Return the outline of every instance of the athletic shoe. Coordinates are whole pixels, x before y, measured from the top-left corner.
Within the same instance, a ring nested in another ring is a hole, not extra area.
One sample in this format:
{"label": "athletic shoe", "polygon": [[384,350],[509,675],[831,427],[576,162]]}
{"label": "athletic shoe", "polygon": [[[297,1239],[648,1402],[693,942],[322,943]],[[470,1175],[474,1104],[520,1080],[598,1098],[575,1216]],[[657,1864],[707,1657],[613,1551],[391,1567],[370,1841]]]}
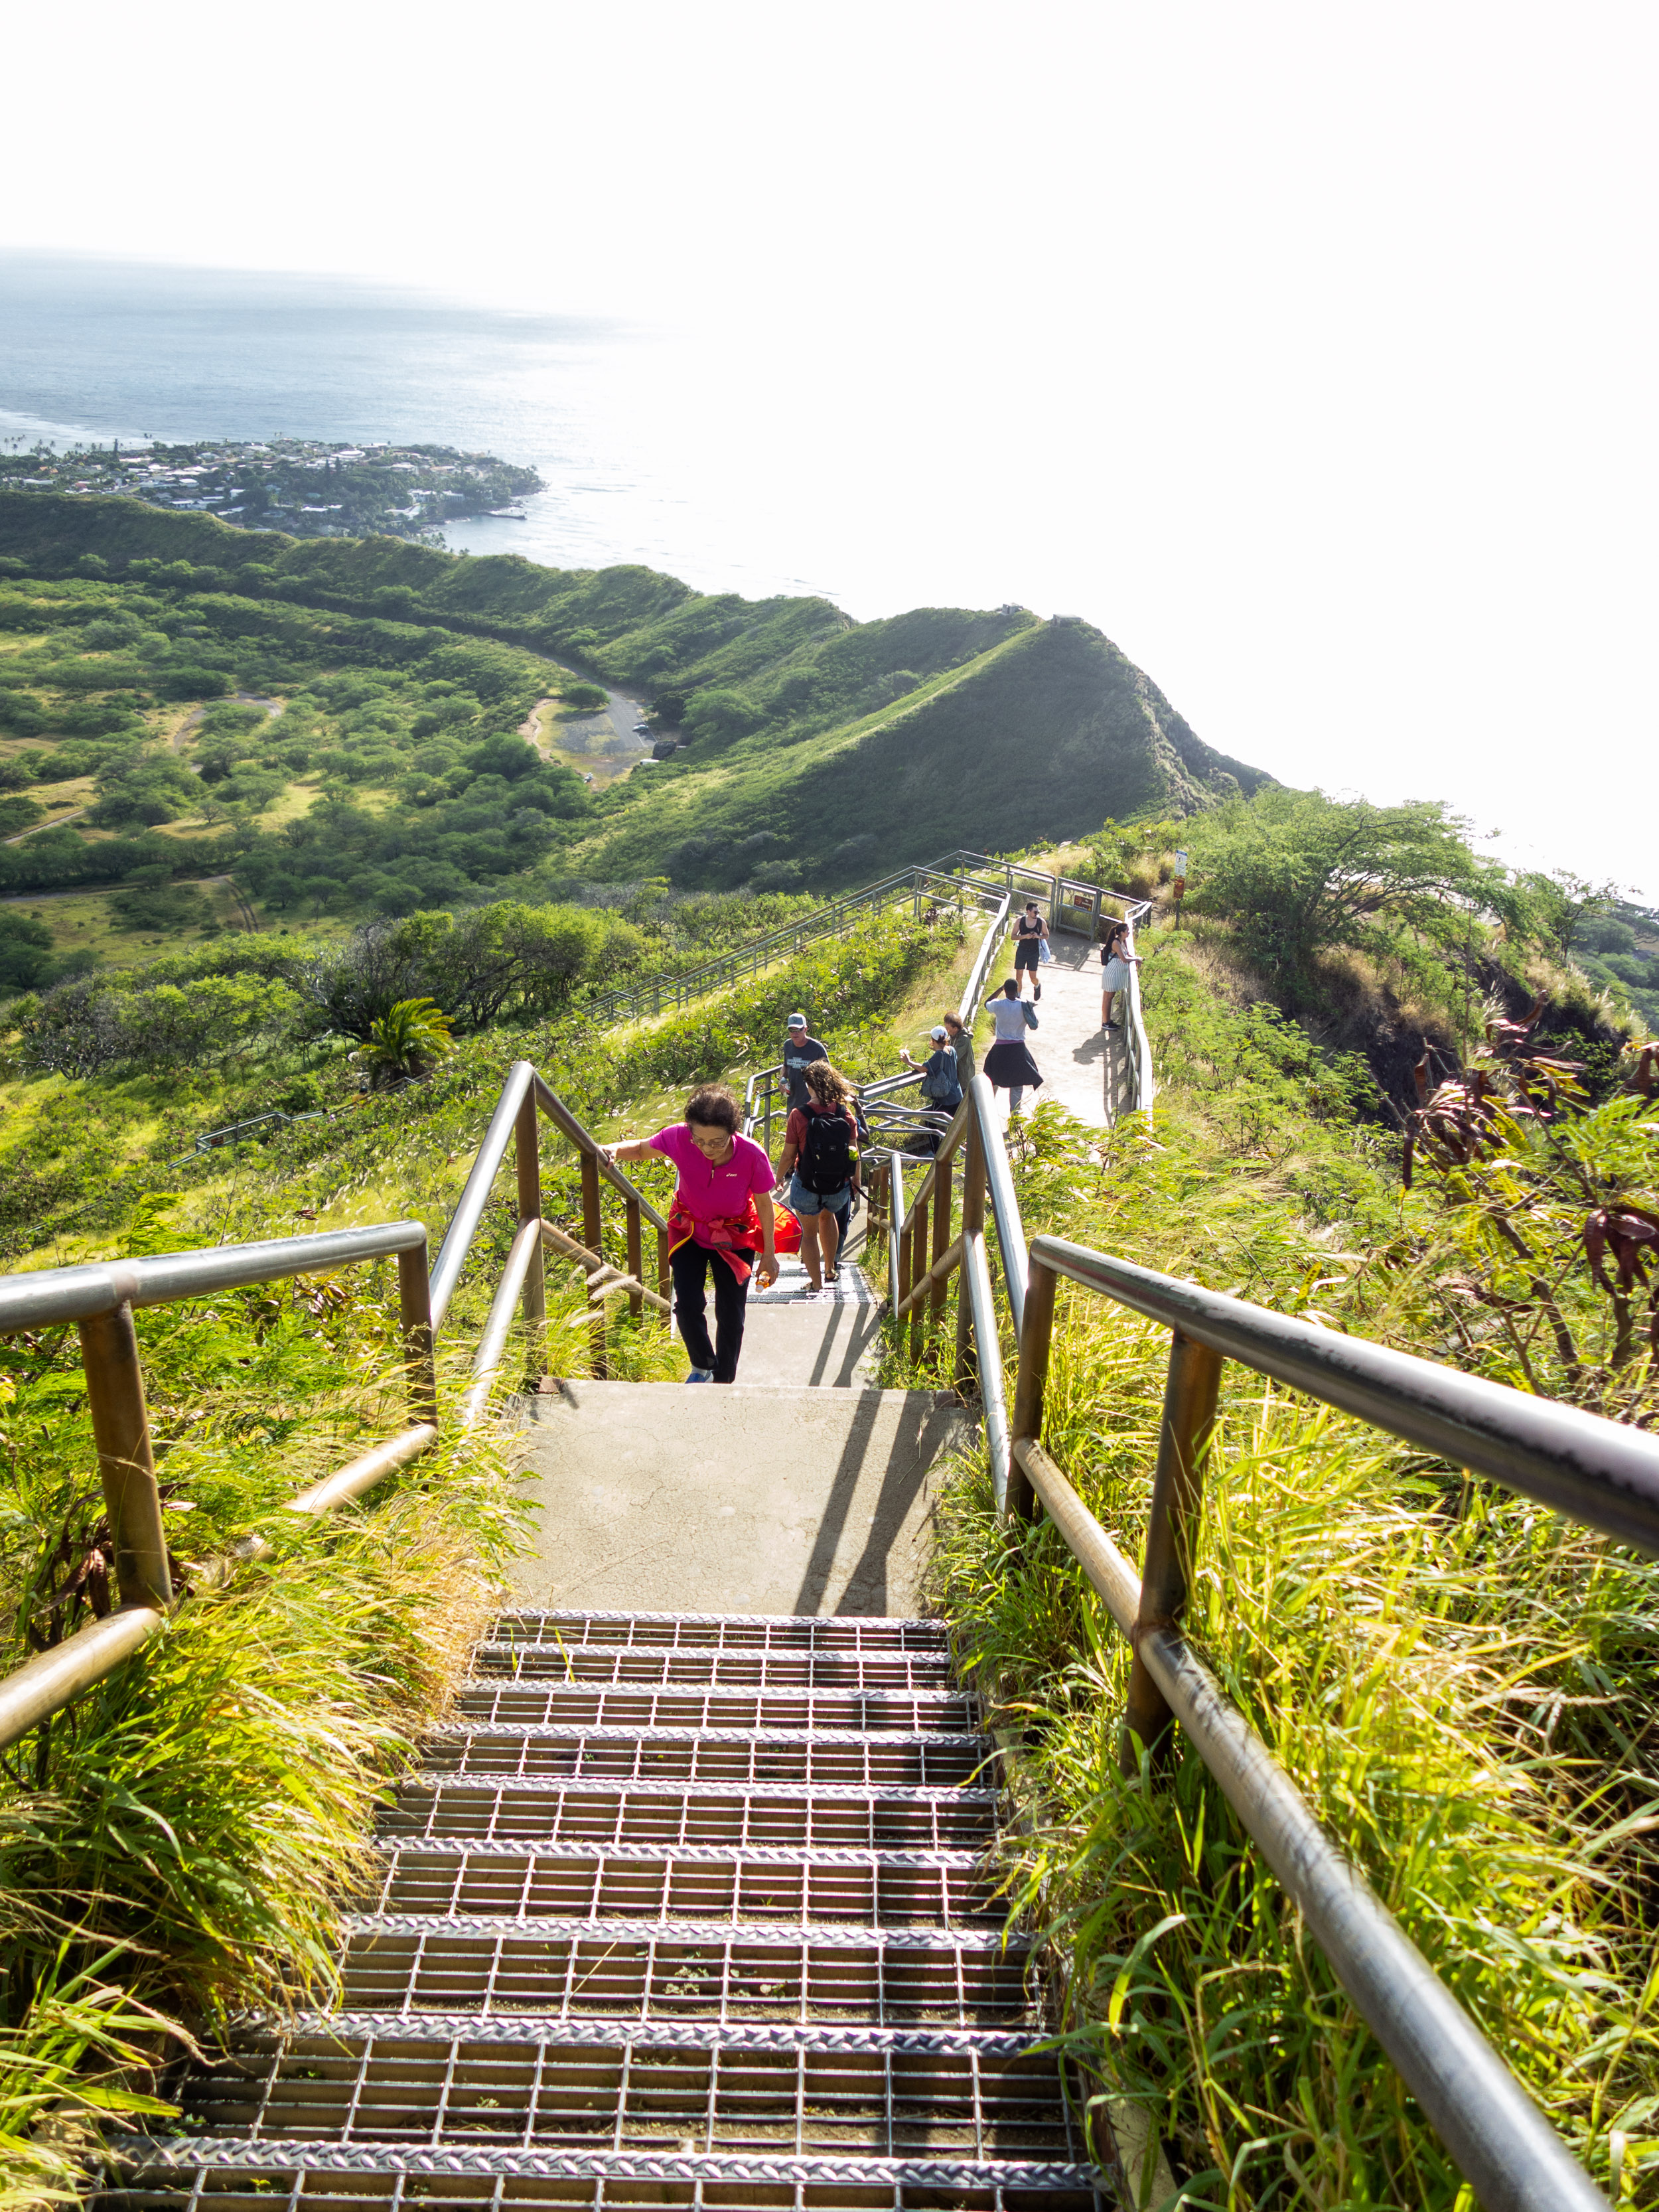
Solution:
{"label": "athletic shoe", "polygon": [[714,1379],[714,1370],[693,1368],[685,1379],[687,1383],[711,1382]]}
{"label": "athletic shoe", "polygon": [[1040,1001],[1042,995],[1042,988],[1040,980],[1034,984],[1033,1002]]}

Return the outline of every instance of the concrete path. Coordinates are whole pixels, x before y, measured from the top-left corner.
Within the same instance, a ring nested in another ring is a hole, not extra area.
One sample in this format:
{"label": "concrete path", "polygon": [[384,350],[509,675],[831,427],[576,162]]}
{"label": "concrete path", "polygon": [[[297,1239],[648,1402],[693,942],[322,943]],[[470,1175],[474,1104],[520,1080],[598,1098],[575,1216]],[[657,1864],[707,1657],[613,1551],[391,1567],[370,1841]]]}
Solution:
{"label": "concrete path", "polygon": [[557,1395],[520,1401],[530,1423],[526,1469],[538,1534],[510,1571],[518,1600],[533,1607],[738,1613],[908,1614],[921,1612],[932,1465],[941,1450],[968,1437],[969,1422],[951,1394],[874,1388],[881,1308],[860,1267],[862,1213],[843,1249],[837,1283],[812,1296],[801,1261],[785,1257],[775,1287],[750,1291],[738,1382],[732,1386],[564,1381]]}
{"label": "concrete path", "polygon": [[[1054,957],[1038,973],[1043,994],[1036,1007],[1040,1026],[1027,1040],[1045,1082],[1022,1103],[1027,1112],[1035,1103],[1054,1099],[1081,1122],[1103,1127],[1114,1121],[1129,1104],[1129,1064],[1121,1030],[1102,1031],[1100,1018],[1101,991],[1098,947],[1072,933],[1056,933],[1052,939]],[[1007,1093],[997,1094],[1001,1119],[1006,1120]],[[1115,1001],[1115,1018],[1121,1015],[1121,1001]],[[989,1039],[979,1048],[981,1062]]]}
{"label": "concrete path", "polygon": [[508,1577],[518,1602],[544,1608],[915,1616],[922,1613],[933,1466],[940,1451],[967,1437],[967,1418],[949,1394],[867,1388],[775,1388],[745,1381],[732,1387],[577,1381],[562,1383],[560,1396],[536,1400],[526,1470],[527,1496],[537,1510],[538,1538],[513,1564]]}

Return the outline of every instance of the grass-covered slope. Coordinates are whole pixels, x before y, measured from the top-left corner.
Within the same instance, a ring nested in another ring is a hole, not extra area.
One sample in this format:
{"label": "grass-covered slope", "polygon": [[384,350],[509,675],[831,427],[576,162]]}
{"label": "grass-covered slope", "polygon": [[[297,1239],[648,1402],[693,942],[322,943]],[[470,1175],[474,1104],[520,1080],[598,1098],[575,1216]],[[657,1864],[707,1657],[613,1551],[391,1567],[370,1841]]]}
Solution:
{"label": "grass-covered slope", "polygon": [[[1278,1759],[1617,2204],[1652,2204],[1659,2181],[1659,2056],[1652,1973],[1659,1770],[1649,1718],[1659,1685],[1659,1566],[1231,1364],[1207,1468],[1188,1632]],[[1648,1427],[1659,1417],[1659,1290],[1639,1263],[1623,1286],[1612,1261],[1598,1279],[1583,1234],[1595,1208],[1638,1226],[1659,1207],[1659,1103],[1627,1081],[1543,1117],[1520,1110],[1529,1078],[1503,1041],[1480,1064],[1514,1104],[1472,1148],[1421,1143],[1411,1190],[1361,1065],[1323,1053],[1267,1003],[1230,1003],[1185,933],[1151,933],[1144,983],[1161,1081],[1155,1117],[1103,1135],[1040,1105],[1012,1154],[1025,1231],[1056,1233],[1275,1308]],[[1036,1814],[1010,1886],[1051,1930],[1069,1979],[1065,2039],[1103,2090],[1141,2106],[1192,2208],[1468,2212],[1461,2179],[1196,1754],[1182,1750],[1162,1783],[1118,1770],[1128,1651],[1050,1523],[1015,1535],[997,1522],[985,1468],[965,1464],[942,1498],[937,1591],[965,1661],[1018,1740]],[[1045,1409],[1045,1443],[1129,1557],[1141,1556],[1169,1347],[1168,1331],[1062,1285]],[[952,1354],[948,1328],[919,1376],[895,1331],[889,1379],[938,1379]]]}
{"label": "grass-covered slope", "polygon": [[[675,869],[718,871],[735,849],[811,866],[839,854],[841,868],[878,869],[928,857],[955,846],[1004,850],[1080,836],[1106,817],[1193,812],[1240,787],[1253,791],[1265,778],[1203,745],[1152,682],[1098,631],[1082,623],[1029,623],[902,696],[892,707],[825,728],[766,726],[731,744],[716,763],[703,767],[704,741],[695,743],[685,767],[672,762],[624,812],[618,828],[602,827],[590,842],[595,873],[625,873],[665,850]],[[872,631],[917,623],[915,615]]]}
{"label": "grass-covered slope", "polygon": [[865,865],[921,859],[954,842],[983,848],[1085,834],[1106,815],[1186,814],[1266,779],[1203,744],[1153,684],[1096,629],[1072,619],[1045,624],[1026,610],[921,609],[882,621],[855,624],[823,599],[706,595],[642,568],[556,572],[514,556],[459,557],[386,538],[301,543],[276,533],[236,531],[207,515],[162,514],[131,501],[0,493],[0,558],[43,577],[98,575],[163,592],[234,599],[219,621],[252,636],[283,622],[273,599],[361,622],[462,633],[565,661],[650,696],[659,726],[682,743],[665,766],[636,772],[601,796],[572,848],[592,875],[673,872],[679,882],[707,887],[750,880],[770,866],[774,887],[794,880],[843,880]]}
{"label": "grass-covered slope", "polygon": [[[190,1594],[157,1644],[0,1761],[0,2204],[30,2205],[53,2186],[70,2197],[102,2115],[153,2087],[149,2069],[234,2008],[330,1995],[338,1913],[360,1875],[378,1794],[439,1717],[501,1561],[521,1540],[511,1476],[491,1442],[457,1435],[453,1404],[516,1226],[510,1165],[487,1208],[440,1344],[443,1447],[326,1522],[295,1521],[281,1502],[403,1420],[393,1270],[383,1263],[147,1311],[137,1324],[178,1584]],[[172,1111],[210,1104],[189,1070],[9,1085],[8,1122],[53,1146],[88,1200],[34,1265],[306,1232],[311,1228],[416,1215],[442,1232],[511,1060],[529,1056],[592,1122],[650,1130],[679,1110],[687,1085],[775,1054],[787,1010],[803,1002],[843,1065],[891,1066],[894,1020],[914,1040],[918,1004],[965,956],[959,931],[902,917],[822,947],[684,1013],[625,1030],[520,1020],[475,1033],[428,1083],[364,1097],[337,1054],[317,1072],[314,1102],[331,1110],[259,1147],[166,1165],[168,1141],[147,1141]],[[75,1332],[55,1329],[0,1343],[0,1672],[77,1627],[107,1600],[107,1535]],[[683,1376],[685,1363],[665,1324],[611,1306],[608,1353],[613,1374],[645,1380]],[[537,1370],[585,1372],[592,1327],[584,1284],[550,1264],[547,1332]],[[544,1210],[580,1236],[583,1209],[576,1154],[550,1133],[544,1139]],[[253,1564],[227,1567],[228,1547],[256,1528],[272,1547]],[[662,1200],[672,1176],[661,1162],[640,1178]],[[143,1139],[124,1164],[114,1139],[125,1122]],[[611,1221],[606,1256],[626,1265],[620,1220]],[[526,1347],[513,1345],[504,1380],[520,1371]]]}

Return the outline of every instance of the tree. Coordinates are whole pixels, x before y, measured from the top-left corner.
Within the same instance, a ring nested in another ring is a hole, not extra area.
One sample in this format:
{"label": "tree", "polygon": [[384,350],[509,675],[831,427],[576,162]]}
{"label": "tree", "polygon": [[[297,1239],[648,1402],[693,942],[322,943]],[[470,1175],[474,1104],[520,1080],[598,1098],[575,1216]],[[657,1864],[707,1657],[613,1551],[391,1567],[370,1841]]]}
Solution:
{"label": "tree", "polygon": [[374,1024],[361,1055],[370,1073],[371,1087],[377,1088],[425,1073],[439,1060],[454,1048],[448,1018],[429,998],[416,998],[397,1001]]}
{"label": "tree", "polygon": [[52,964],[52,936],[45,921],[0,908],[0,990],[15,991],[32,989],[45,979]]}
{"label": "tree", "polygon": [[1294,989],[1306,983],[1317,955],[1329,948],[1369,945],[1386,938],[1390,921],[1443,940],[1463,933],[1471,910],[1492,910],[1506,920],[1521,918],[1523,904],[1502,866],[1477,858],[1465,840],[1466,825],[1439,803],[1415,802],[1388,808],[1274,787],[1249,799],[1234,799],[1191,823],[1188,832],[1194,877],[1194,908],[1229,917],[1246,951]]}

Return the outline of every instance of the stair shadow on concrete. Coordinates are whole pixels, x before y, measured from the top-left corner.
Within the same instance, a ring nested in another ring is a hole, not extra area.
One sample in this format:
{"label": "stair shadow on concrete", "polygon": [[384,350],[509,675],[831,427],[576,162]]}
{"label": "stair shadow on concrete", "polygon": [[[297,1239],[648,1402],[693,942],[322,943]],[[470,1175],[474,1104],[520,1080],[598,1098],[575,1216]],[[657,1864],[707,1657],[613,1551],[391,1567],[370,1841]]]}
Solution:
{"label": "stair shadow on concrete", "polygon": [[508,1571],[516,1601],[532,1607],[774,1614],[913,1614],[921,1612],[934,1461],[969,1433],[966,1416],[949,1395],[923,1391],[574,1382],[534,1403],[526,1470],[527,1494],[537,1512],[535,1534]]}

